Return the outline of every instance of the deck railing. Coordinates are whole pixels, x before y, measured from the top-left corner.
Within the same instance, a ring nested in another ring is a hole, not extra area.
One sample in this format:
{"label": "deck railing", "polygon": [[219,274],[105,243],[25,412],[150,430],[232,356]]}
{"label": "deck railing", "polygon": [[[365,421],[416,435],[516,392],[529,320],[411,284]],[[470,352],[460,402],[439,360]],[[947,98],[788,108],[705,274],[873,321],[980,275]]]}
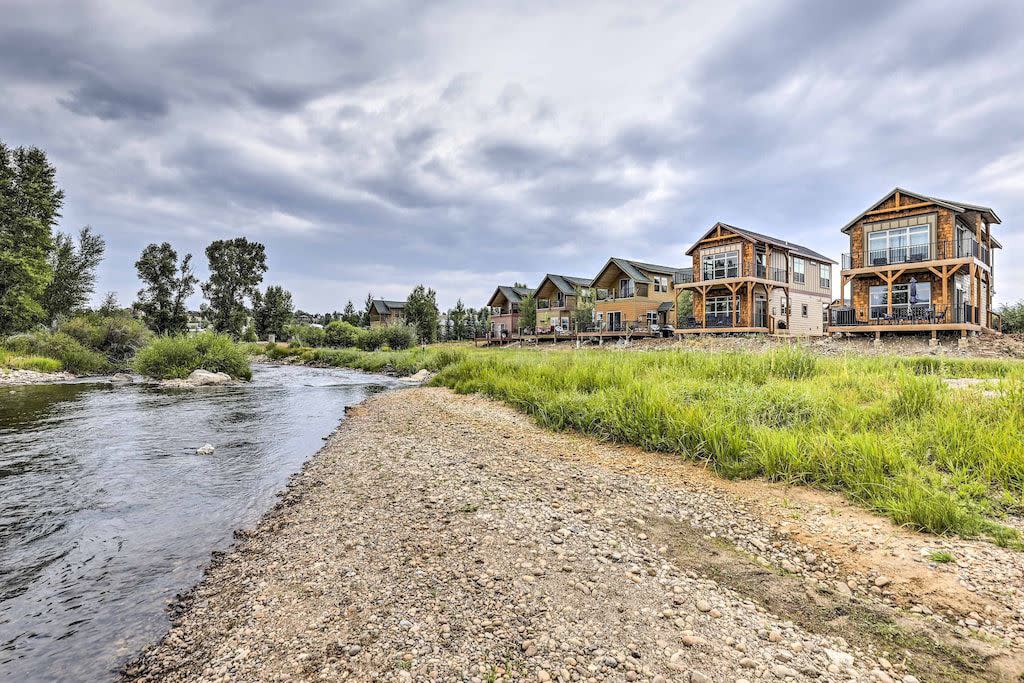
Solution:
{"label": "deck railing", "polygon": [[858,267],[880,267],[954,258],[974,257],[991,266],[991,254],[987,246],[974,240],[948,240],[939,242],[894,246],[883,249],[866,251],[863,256],[865,262],[855,264],[853,254],[845,252],[842,256],[842,268],[846,270]]}
{"label": "deck railing", "polygon": [[750,261],[742,263],[739,267],[726,270],[724,275],[706,277],[704,273],[697,271],[684,274],[677,274],[674,280],[675,284],[686,284],[698,282],[712,282],[729,278],[746,277],[752,277],[784,283],[788,282],[788,277],[786,268],[771,267]]}
{"label": "deck railing", "polygon": [[[978,308],[967,304],[960,306],[939,306],[932,304],[893,304],[891,313],[887,305],[869,307],[868,310],[857,310],[846,306],[833,308],[830,312],[830,326],[881,325],[885,324],[902,325],[913,324],[980,323],[977,317]],[[989,327],[995,329],[990,322]]]}

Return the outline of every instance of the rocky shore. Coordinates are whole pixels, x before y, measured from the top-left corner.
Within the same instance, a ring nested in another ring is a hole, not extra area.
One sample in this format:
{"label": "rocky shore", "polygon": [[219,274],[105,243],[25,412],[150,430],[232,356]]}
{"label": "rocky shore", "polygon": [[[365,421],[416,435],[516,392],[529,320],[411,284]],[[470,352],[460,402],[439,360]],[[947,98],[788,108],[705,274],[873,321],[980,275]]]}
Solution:
{"label": "rocky shore", "polygon": [[[353,412],[254,530],[239,533],[234,549],[215,558],[202,582],[174,606],[169,635],[125,667],[124,678],[135,681],[689,681],[844,681],[1015,680],[1022,670],[1022,554],[985,544],[939,539],[897,528],[830,495],[755,482],[728,482],[679,459],[540,430],[522,415],[482,398],[459,396],[442,389],[411,389],[379,395]],[[953,555],[954,561],[936,561],[940,551]]]}
{"label": "rocky shore", "polygon": [[32,370],[8,369],[0,368],[0,386],[8,386],[34,384],[43,384],[74,380],[76,376],[70,373],[63,372],[45,373]]}

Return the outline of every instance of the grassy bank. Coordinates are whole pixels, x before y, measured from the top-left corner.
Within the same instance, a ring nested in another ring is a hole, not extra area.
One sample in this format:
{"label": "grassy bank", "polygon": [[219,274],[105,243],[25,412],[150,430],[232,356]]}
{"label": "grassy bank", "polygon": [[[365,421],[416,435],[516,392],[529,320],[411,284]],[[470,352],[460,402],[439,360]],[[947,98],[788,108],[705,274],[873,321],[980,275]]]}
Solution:
{"label": "grassy bank", "polygon": [[281,360],[328,367],[342,367],[372,372],[405,376],[413,374],[422,369],[427,369],[435,372],[451,364],[468,358],[468,352],[463,348],[421,347],[399,351],[365,351],[354,348],[329,348],[287,347],[278,345],[250,344],[250,353],[264,355],[272,360]]}
{"label": "grassy bank", "polygon": [[[444,347],[375,354],[352,350],[282,349],[277,353],[320,364],[408,374],[422,368],[440,371],[434,382],[464,393],[479,393],[510,404],[552,430],[573,429],[599,438],[682,455],[705,463],[725,477],[755,477],[842,492],[852,500],[900,523],[931,532],[986,536],[1002,543],[1020,543],[1016,533],[998,522],[1003,514],[1021,514],[1024,502],[1024,365],[1018,362],[975,359],[818,357],[796,349],[768,353],[634,352],[583,351],[571,353],[450,349]],[[991,386],[953,389],[943,381],[952,378],[991,378]]]}

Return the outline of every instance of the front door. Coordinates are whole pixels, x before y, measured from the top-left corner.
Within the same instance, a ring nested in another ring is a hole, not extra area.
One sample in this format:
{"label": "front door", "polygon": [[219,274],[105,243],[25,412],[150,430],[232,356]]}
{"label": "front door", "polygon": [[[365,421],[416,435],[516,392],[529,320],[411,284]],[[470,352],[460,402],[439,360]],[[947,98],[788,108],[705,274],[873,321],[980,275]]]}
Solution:
{"label": "front door", "polygon": [[622,316],[621,312],[609,312],[607,315],[607,329],[610,331],[621,331],[622,320]]}
{"label": "front door", "polygon": [[767,327],[767,301],[763,298],[759,297],[755,299],[754,306],[754,319],[753,323],[755,327]]}

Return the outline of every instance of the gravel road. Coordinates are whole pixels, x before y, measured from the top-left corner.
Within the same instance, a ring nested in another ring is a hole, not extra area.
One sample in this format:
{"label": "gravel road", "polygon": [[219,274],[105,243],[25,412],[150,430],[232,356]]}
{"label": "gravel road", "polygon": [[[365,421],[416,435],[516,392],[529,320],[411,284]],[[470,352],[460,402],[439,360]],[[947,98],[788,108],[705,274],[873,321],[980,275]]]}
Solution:
{"label": "gravel road", "polygon": [[748,500],[687,464],[670,477],[652,470],[643,458],[666,458],[538,428],[520,414],[482,398],[458,396],[444,389],[410,389],[379,395],[353,411],[254,531],[240,532],[234,549],[215,558],[202,583],[173,607],[171,632],[126,667],[125,679],[141,681],[512,681],[840,681],[999,680],[1013,664],[1009,648],[970,638],[965,625],[926,608],[912,611],[889,588],[902,578],[870,574],[835,580],[851,571],[814,548],[779,533],[780,520],[764,512],[763,501]]}

